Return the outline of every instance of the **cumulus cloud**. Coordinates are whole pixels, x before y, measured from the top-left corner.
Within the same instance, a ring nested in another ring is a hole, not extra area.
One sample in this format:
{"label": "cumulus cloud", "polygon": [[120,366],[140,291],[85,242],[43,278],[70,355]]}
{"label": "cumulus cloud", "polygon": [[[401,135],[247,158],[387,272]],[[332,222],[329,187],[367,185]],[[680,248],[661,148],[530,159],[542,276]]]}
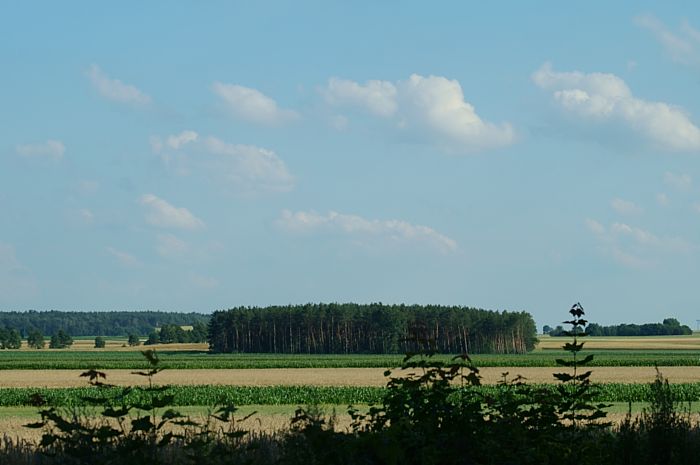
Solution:
{"label": "cumulus cloud", "polygon": [[212,87],[213,92],[223,101],[235,117],[250,122],[267,125],[275,125],[293,121],[299,118],[299,114],[292,110],[280,108],[272,98],[255,89],[234,84],[227,84],[215,82]]}
{"label": "cumulus cloud", "polygon": [[23,157],[34,158],[47,158],[56,161],[62,158],[66,150],[65,146],[61,141],[55,140],[48,140],[44,143],[17,145],[16,148],[16,152]]}
{"label": "cumulus cloud", "polygon": [[359,107],[367,110],[373,114],[383,117],[391,117],[398,111],[398,91],[395,85],[389,81],[369,80],[363,85],[353,81],[335,78],[331,78],[324,92],[327,102],[334,105],[347,105]]}
{"label": "cumulus cloud", "polygon": [[700,64],[700,32],[685,21],[681,24],[680,30],[676,32],[671,31],[665,24],[655,17],[651,15],[641,15],[635,18],[635,23],[639,26],[651,32],[662,45],[672,60],[685,65],[695,65]]}
{"label": "cumulus cloud", "polygon": [[111,256],[115,258],[118,263],[123,266],[128,268],[132,268],[137,267],[141,265],[140,261],[134,256],[126,252],[116,249],[112,247],[107,247],[107,251]]}
{"label": "cumulus cloud", "polygon": [[621,214],[627,215],[638,214],[642,212],[642,208],[635,204],[634,202],[618,198],[616,198],[611,201],[611,207],[617,212]]}
{"label": "cumulus cloud", "polygon": [[415,135],[420,135],[449,152],[474,152],[497,148],[512,144],[515,139],[515,132],[509,123],[496,124],[485,121],[477,114],[474,107],[466,101],[461,86],[458,81],[439,76],[423,76],[414,73],[407,80],[395,82],[371,80],[361,84],[354,81],[332,78],[322,92],[329,104],[339,106],[352,106],[361,108],[376,116],[391,121],[397,129]]}
{"label": "cumulus cloud", "polygon": [[177,208],[166,201],[152,194],[146,194],[140,197],[140,204],[147,210],[146,217],[146,221],[151,224],[159,227],[192,230],[204,227],[204,223],[187,209],[183,207]]}
{"label": "cumulus cloud", "polygon": [[294,181],[285,164],[273,151],[250,145],[230,144],[214,137],[208,137],[205,141],[205,146],[209,152],[220,157],[216,164],[221,168],[221,172],[236,184],[255,186],[264,190],[272,190],[285,191],[290,190],[293,185]]}
{"label": "cumulus cloud", "polygon": [[694,252],[698,250],[697,246],[679,237],[661,237],[648,230],[625,223],[616,222],[607,227],[592,219],[585,219],[585,226],[596,238],[601,245],[602,250],[615,261],[625,266],[636,268],[640,268],[653,265],[656,259],[668,254],[685,254]]}
{"label": "cumulus cloud", "polygon": [[677,174],[669,172],[664,173],[664,183],[679,190],[685,191],[689,190],[692,186],[692,179],[690,175],[686,174]]}
{"label": "cumulus cloud", "polygon": [[311,211],[299,211],[295,212],[284,210],[277,223],[282,228],[290,232],[303,233],[330,232],[355,237],[378,238],[401,243],[423,243],[435,248],[445,254],[455,252],[458,247],[456,241],[427,226],[416,225],[400,220],[373,220],[354,215],[344,214],[332,211],[324,215]]}
{"label": "cumulus cloud", "polygon": [[562,72],[554,71],[550,63],[546,63],[532,75],[533,82],[541,88],[551,92],[555,103],[564,112],[582,121],[603,124],[619,124],[647,139],[662,149],[682,151],[696,151],[700,149],[700,130],[682,109],[662,102],[647,101],[634,96],[624,81],[615,75],[602,73]]}
{"label": "cumulus cloud", "polygon": [[167,137],[164,141],[158,137],[152,137],[150,142],[154,152],[159,153],[164,164],[179,174],[186,175],[194,171],[198,171],[214,178],[221,179],[225,184],[233,186],[240,192],[283,192],[291,190],[294,185],[294,178],[283,161],[274,151],[252,145],[232,144],[212,136],[202,138],[195,131],[185,131],[178,135]]}
{"label": "cumulus cloud", "polygon": [[93,86],[101,96],[109,100],[120,103],[141,106],[151,104],[151,97],[132,85],[126,84],[119,80],[109,77],[97,64],[92,64],[87,73],[88,78]]}

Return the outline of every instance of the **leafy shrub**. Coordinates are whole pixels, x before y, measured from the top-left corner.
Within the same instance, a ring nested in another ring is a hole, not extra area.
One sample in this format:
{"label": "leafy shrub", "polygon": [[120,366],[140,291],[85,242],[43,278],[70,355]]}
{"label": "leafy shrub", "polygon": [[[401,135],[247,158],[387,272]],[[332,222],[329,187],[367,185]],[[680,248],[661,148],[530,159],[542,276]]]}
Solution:
{"label": "leafy shrub", "polygon": [[62,330],[60,330],[52,336],[49,344],[49,348],[54,349],[62,349],[70,347],[73,343],[72,337]]}

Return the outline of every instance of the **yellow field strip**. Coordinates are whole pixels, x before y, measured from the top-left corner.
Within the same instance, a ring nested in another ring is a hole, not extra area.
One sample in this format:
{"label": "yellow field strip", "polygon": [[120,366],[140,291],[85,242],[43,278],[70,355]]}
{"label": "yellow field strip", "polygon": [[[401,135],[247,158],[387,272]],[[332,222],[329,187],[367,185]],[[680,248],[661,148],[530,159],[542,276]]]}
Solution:
{"label": "yellow field strip", "polygon": [[[589,337],[581,338],[579,342],[585,342],[585,349],[638,350],[700,350],[700,337],[694,335],[692,336],[673,336],[651,337]],[[537,345],[537,349],[554,349],[561,350],[562,346],[565,342],[570,342],[571,338],[541,336],[540,341]]]}
{"label": "yellow field strip", "polygon": [[[384,386],[387,380],[383,375],[384,370],[375,368],[303,368],[285,369],[197,369],[167,370],[158,374],[154,380],[159,384],[196,385],[212,384],[260,386],[273,385],[363,386]],[[0,387],[66,387],[87,385],[85,378],[79,377],[81,370],[1,370],[0,375]],[[594,382],[647,383],[654,380],[657,371],[652,367],[597,367],[592,369]],[[542,383],[555,382],[552,373],[566,371],[560,368],[516,367],[518,368],[480,368],[484,383],[489,384],[498,383],[503,372],[509,372],[511,378],[518,374],[523,376],[531,383]],[[672,383],[691,382],[700,382],[700,367],[661,367],[662,374]],[[132,373],[133,370],[116,370],[106,370],[108,383],[120,385],[137,385],[146,383],[145,378]],[[398,375],[400,370],[393,372]]]}

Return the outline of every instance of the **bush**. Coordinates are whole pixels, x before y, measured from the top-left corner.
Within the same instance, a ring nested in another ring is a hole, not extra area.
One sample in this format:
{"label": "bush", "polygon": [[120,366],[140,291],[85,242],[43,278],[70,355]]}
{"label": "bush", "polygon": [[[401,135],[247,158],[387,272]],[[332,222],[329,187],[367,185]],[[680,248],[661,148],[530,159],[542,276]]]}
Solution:
{"label": "bush", "polygon": [[27,343],[30,348],[39,349],[43,349],[45,346],[45,340],[43,334],[38,330],[34,329],[29,332],[27,339]]}
{"label": "bush", "polygon": [[94,347],[97,348],[105,348],[106,344],[106,339],[102,336],[97,336],[95,339],[94,343]]}
{"label": "bush", "polygon": [[21,346],[21,337],[20,333],[16,329],[10,328],[0,328],[0,349],[19,349]]}
{"label": "bush", "polygon": [[130,334],[128,338],[128,345],[131,346],[136,346],[140,345],[140,337],[134,334]]}
{"label": "bush", "polygon": [[60,330],[52,336],[49,344],[49,348],[54,349],[62,349],[70,347],[73,343],[73,338],[62,330]]}

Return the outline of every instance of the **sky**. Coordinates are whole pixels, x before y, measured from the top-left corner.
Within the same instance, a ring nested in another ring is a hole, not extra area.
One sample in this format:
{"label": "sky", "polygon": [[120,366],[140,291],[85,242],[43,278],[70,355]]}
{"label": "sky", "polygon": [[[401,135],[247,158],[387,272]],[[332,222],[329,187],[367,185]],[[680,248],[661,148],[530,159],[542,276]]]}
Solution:
{"label": "sky", "polygon": [[236,306],[330,302],[443,304],[531,312],[538,325],[561,323],[573,303],[581,302],[590,320],[605,324],[658,321],[672,316],[695,329],[700,310],[700,7],[694,2],[587,2],[576,7],[560,2],[402,2],[388,1],[171,2],[11,2],[0,18],[0,310],[148,310],[209,312]]}

